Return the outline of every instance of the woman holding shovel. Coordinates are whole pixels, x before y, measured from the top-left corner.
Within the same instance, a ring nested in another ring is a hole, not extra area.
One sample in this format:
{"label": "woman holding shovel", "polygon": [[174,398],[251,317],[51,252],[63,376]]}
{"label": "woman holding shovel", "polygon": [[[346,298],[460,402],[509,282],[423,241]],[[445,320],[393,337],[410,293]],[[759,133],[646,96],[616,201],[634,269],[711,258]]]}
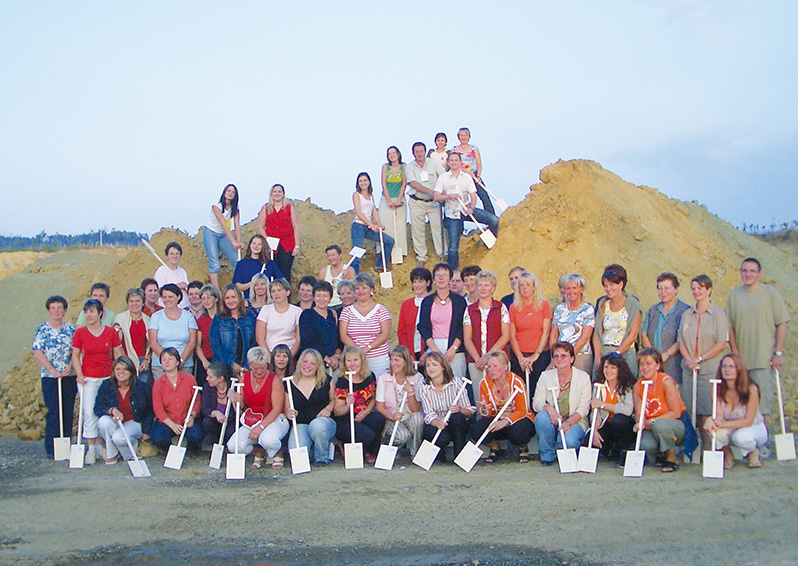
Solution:
{"label": "woman holding shovel", "polygon": [[[319,466],[325,466],[331,463],[329,445],[335,438],[336,424],[332,417],[336,400],[334,388],[331,377],[325,372],[325,364],[321,355],[317,350],[311,348],[303,351],[298,360],[298,370],[287,384],[290,389],[287,393],[292,395],[294,407],[292,411],[287,394],[283,413],[290,420],[295,418],[299,440],[299,446],[307,447],[309,455],[312,446],[314,463]],[[293,431],[288,434],[288,449],[297,448]]]}
{"label": "woman holding shovel", "polygon": [[191,404],[196,382],[191,374],[180,371],[181,356],[177,349],[169,346],[160,352],[160,363],[164,374],[154,383],[152,391],[152,405],[156,420],[152,427],[151,442],[163,452],[168,450],[173,437],[182,434],[185,423],[188,425],[185,434],[189,452],[195,454],[199,453],[203,439],[203,432],[201,424],[197,418],[200,408],[199,403]]}
{"label": "woman holding shovel", "polygon": [[[416,388],[423,378],[421,374],[414,370],[412,358],[409,350],[404,346],[399,345],[390,351],[390,370],[385,372],[378,377],[376,393],[376,410],[385,417],[386,421],[382,434],[382,440],[389,440],[394,428],[397,428],[394,438],[394,446],[404,446],[412,440],[410,451],[413,457],[422,440],[424,424],[419,402],[416,397]],[[407,392],[407,399],[403,413],[399,411],[403,394]]]}
{"label": "woman holding shovel", "polygon": [[759,448],[767,443],[768,433],[763,416],[759,409],[759,388],[749,377],[741,357],[735,354],[726,354],[720,361],[717,377],[722,380],[718,390],[717,418],[707,418],[704,427],[709,434],[716,432],[716,444],[721,447],[724,453],[724,468],[731,469],[734,464],[734,459],[730,446],[733,445],[741,448],[744,458],[747,454],[749,468],[758,468],[762,465],[759,456]]}
{"label": "woman holding shovel", "polygon": [[407,211],[405,204],[405,190],[407,182],[406,178],[405,165],[402,161],[401,153],[397,147],[391,145],[386,152],[387,163],[383,164],[381,173],[382,197],[379,208],[379,216],[381,224],[385,226],[385,232],[395,240],[395,245],[401,252],[403,256],[408,254],[406,221]]}
{"label": "woman holding shovel", "polygon": [[105,442],[106,451],[105,464],[111,465],[116,463],[120,454],[125,461],[133,458],[123,432],[119,429],[120,423],[125,429],[135,451],[139,440],[144,435],[149,436],[152,426],[152,409],[147,382],[139,380],[136,373],[136,364],[127,356],[121,356],[114,361],[112,376],[100,386],[94,408],[95,414],[99,417],[98,429]]}
{"label": "woman holding shovel", "polygon": [[638,363],[640,378],[634,388],[634,404],[635,414],[639,415],[642,401],[643,381],[653,381],[648,390],[648,396],[642,420],[635,424],[634,431],[643,428],[641,449],[646,451],[647,460],[657,465],[662,465],[662,471],[666,473],[678,471],[679,465],[675,449],[677,445],[684,442],[685,426],[680,417],[685,408],[674,379],[661,371],[663,361],[659,351],[653,348],[645,348],[638,355]]}
{"label": "woman holding shovel", "polygon": [[[381,221],[377,210],[374,205],[373,194],[373,189],[370,177],[367,172],[360,172],[357,177],[353,201],[355,217],[350,229],[352,246],[363,248],[365,239],[380,243],[380,231],[385,231],[386,227]],[[383,263],[383,251],[377,248],[377,257],[375,266],[378,271],[382,271],[384,265],[388,266],[395,241],[390,235],[383,233],[382,237],[384,246],[385,263]],[[361,258],[357,257],[352,261],[351,267],[359,274]]]}
{"label": "woman holding shovel", "polygon": [[602,358],[596,383],[605,385],[600,396],[591,400],[592,411],[598,411],[596,425],[597,429],[593,439],[594,448],[599,448],[602,456],[620,463],[620,467],[624,466],[623,455],[634,442],[634,419],[632,415],[634,409],[633,390],[635,379],[625,360],[619,354],[611,353]]}
{"label": "woman holding shovel", "polygon": [[223,424],[227,421],[223,443],[227,443],[234,432],[235,424],[235,414],[233,410],[227,410],[228,397],[231,392],[230,385],[230,371],[226,363],[216,361],[210,364],[207,369],[207,385],[203,389],[201,399],[202,426],[205,440],[213,443],[218,442]]}

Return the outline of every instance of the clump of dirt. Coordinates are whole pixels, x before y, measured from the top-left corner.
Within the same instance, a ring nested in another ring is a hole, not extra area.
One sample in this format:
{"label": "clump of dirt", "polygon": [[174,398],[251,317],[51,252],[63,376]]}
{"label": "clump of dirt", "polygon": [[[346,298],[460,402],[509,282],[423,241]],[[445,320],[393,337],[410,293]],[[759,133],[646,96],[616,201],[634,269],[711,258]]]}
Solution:
{"label": "clump of dirt", "polygon": [[[592,161],[577,160],[556,162],[540,172],[540,183],[534,185],[523,201],[502,214],[498,244],[488,251],[475,234],[461,241],[461,265],[476,264],[496,272],[500,280],[498,296],[510,292],[506,274],[515,265],[525,266],[539,277],[545,294],[554,305],[560,299],[556,281],[563,273],[580,272],[588,278],[588,299],[592,302],[602,294],[600,276],[606,263],[620,263],[629,271],[629,291],[639,297],[646,308],[656,301],[656,276],[663,271],[675,272],[683,282],[680,297],[690,304],[689,279],[703,272],[714,281],[713,300],[722,307],[730,290],[739,284],[738,266],[746,256],[755,256],[763,263],[764,281],[778,286],[794,313],[798,294],[798,264],[792,246],[774,246],[743,233],[696,202],[689,203],[671,199],[651,187],[629,184]],[[58,292],[71,300],[70,317],[74,320],[92,282],[105,281],[113,287],[109,307],[117,313],[125,309],[124,292],[155,272],[159,262],[143,247],[115,249],[74,250],[41,255],[17,273],[0,280],[0,300],[3,304],[0,347],[0,376],[15,366],[0,385],[0,430],[40,430],[43,425],[37,365],[28,351],[35,326],[46,317],[42,306],[46,296]],[[340,214],[313,205],[309,200],[295,202],[301,225],[301,252],[293,266],[294,289],[302,274],[317,275],[326,264],[324,248],[335,243],[348,253],[353,211]],[[192,238],[185,232],[162,228],[150,241],[159,254],[170,240],[180,242],[184,252],[181,263],[192,279],[207,281],[207,263],[200,233]],[[393,269],[394,289],[379,289],[376,298],[397,315],[401,301],[413,295],[408,275],[416,263],[413,253]],[[798,330],[788,333],[784,374],[786,411],[798,417],[798,363],[794,362],[798,347]],[[360,267],[373,274],[376,255],[371,247]],[[242,226],[242,241],[246,242],[256,231],[255,221]],[[225,259],[219,283],[227,284],[233,276]]]}

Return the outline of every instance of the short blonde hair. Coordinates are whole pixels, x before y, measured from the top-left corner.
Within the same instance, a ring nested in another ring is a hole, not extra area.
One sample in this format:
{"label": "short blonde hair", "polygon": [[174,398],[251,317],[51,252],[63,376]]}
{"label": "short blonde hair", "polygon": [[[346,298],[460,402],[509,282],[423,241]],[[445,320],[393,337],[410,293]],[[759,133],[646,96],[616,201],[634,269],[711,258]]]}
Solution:
{"label": "short blonde hair", "polygon": [[495,289],[498,285],[498,279],[494,272],[487,270],[482,269],[476,274],[475,279],[477,284],[482,280],[487,280],[491,282]]}
{"label": "short blonde hair", "polygon": [[346,378],[346,374],[345,359],[348,354],[354,354],[360,356],[361,365],[359,374],[362,379],[366,379],[372,373],[367,363],[365,352],[359,347],[355,345],[346,345],[339,356],[339,363],[338,368],[340,377]]}

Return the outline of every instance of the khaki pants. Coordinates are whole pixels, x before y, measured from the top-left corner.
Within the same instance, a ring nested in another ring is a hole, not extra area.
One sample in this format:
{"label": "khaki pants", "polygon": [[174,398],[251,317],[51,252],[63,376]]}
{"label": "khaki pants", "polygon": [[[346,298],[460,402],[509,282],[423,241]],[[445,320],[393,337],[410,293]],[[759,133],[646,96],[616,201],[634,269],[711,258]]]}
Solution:
{"label": "khaki pants", "polygon": [[434,246],[436,254],[440,257],[443,257],[443,248],[441,228],[440,205],[433,201],[427,202],[409,198],[407,202],[410,210],[411,231],[414,251],[419,262],[425,262],[429,259],[427,250],[426,239],[426,218],[428,218]]}

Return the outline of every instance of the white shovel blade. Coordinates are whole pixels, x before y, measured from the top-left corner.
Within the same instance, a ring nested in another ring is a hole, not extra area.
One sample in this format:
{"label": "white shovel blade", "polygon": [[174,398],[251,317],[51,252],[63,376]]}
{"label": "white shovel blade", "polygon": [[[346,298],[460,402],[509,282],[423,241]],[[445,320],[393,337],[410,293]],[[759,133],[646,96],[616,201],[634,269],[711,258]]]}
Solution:
{"label": "white shovel blade", "polygon": [[221,468],[222,458],[224,454],[224,445],[215,443],[212,448],[211,455],[209,463],[209,467],[217,470]]}
{"label": "white shovel blade", "polygon": [[402,264],[403,262],[403,257],[404,257],[401,250],[395,247],[392,249],[391,256],[391,263],[394,264]]}
{"label": "white shovel blade", "polygon": [[61,437],[59,438],[55,438],[53,442],[54,444],[54,461],[66,460],[70,458],[70,451],[71,439],[67,437]]}
{"label": "white shovel blade", "polygon": [[506,211],[509,207],[509,205],[502,199],[496,199],[496,205],[497,207],[502,213]]}
{"label": "white shovel blade", "polygon": [[599,449],[593,448],[581,447],[578,454],[578,469],[580,472],[591,473],[596,473],[599,456]]}
{"label": "white shovel blade", "polygon": [[378,469],[386,470],[390,471],[393,467],[398,450],[398,447],[395,446],[381,445],[374,467]]}
{"label": "white shovel blade", "polygon": [[631,451],[627,451],[624,468],[624,477],[642,477],[645,459],[645,450]]}
{"label": "white shovel blade", "polygon": [[226,464],[226,479],[231,480],[240,480],[245,479],[245,470],[246,456],[243,454],[236,454],[232,453],[227,455]]}
{"label": "white shovel blade", "polygon": [[80,469],[84,467],[84,461],[85,455],[86,445],[82,444],[71,445],[70,449],[69,468],[76,469]]}
{"label": "white shovel blade", "polygon": [[146,463],[143,459],[136,460],[130,459],[132,460],[127,461],[128,466],[134,478],[150,477],[151,475]]}
{"label": "white shovel blade", "polygon": [[186,447],[170,446],[163,466],[170,469],[179,470],[181,469],[186,452]]}
{"label": "white shovel blade", "polygon": [[364,466],[363,443],[346,443],[344,446],[345,469],[362,469]]}
{"label": "white shovel blade", "polygon": [[786,434],[779,434],[775,435],[775,446],[778,461],[796,460],[796,453],[795,442],[793,433],[788,433]]}
{"label": "white shovel blade", "polygon": [[579,472],[577,455],[575,449],[562,449],[557,451],[557,459],[561,474]]}
{"label": "white shovel blade", "polygon": [[431,468],[440,450],[438,446],[426,440],[424,440],[418,450],[412,461],[412,463],[422,468],[427,471]]}
{"label": "white shovel blade", "polygon": [[392,273],[389,271],[380,272],[380,285],[382,288],[389,289],[393,288],[393,282]]}
{"label": "white shovel blade", "polygon": [[489,250],[496,244],[497,240],[495,236],[494,236],[492,232],[486,230],[480,234],[480,238]]}
{"label": "white shovel blade", "polygon": [[720,451],[704,451],[703,456],[703,478],[711,478],[722,479],[724,474],[724,454]]}
{"label": "white shovel blade", "polygon": [[278,249],[280,242],[279,238],[273,237],[268,237],[266,238],[268,246],[271,250],[276,252]]}
{"label": "white shovel blade", "polygon": [[466,472],[470,472],[471,470],[483,455],[482,450],[477,446],[471,442],[467,442],[465,446],[455,459],[453,462]]}
{"label": "white shovel blade", "polygon": [[292,471],[294,475],[311,472],[311,468],[307,446],[303,446],[297,448],[289,449],[289,453]]}

